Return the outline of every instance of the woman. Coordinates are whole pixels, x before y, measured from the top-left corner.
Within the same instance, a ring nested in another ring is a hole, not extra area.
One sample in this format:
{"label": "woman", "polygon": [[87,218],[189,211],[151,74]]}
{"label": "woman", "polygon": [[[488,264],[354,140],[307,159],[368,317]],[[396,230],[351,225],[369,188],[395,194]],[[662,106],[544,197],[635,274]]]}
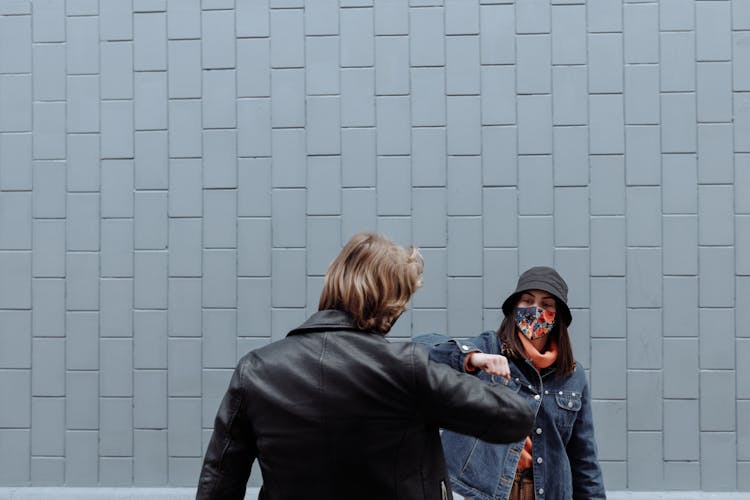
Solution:
{"label": "woman", "polygon": [[[469,499],[517,500],[596,499],[606,498],[601,471],[598,463],[589,392],[583,367],[574,360],[568,330],[572,318],[567,303],[567,284],[554,269],[547,267],[534,267],[521,274],[515,291],[502,303],[504,318],[497,332],[490,331],[470,340],[452,340],[433,346],[429,358],[450,365],[458,370],[489,379],[504,377],[508,386],[526,398],[536,415],[531,435],[511,444],[492,444],[447,430],[441,434],[453,490]],[[435,336],[423,336],[416,341],[435,343]]]}

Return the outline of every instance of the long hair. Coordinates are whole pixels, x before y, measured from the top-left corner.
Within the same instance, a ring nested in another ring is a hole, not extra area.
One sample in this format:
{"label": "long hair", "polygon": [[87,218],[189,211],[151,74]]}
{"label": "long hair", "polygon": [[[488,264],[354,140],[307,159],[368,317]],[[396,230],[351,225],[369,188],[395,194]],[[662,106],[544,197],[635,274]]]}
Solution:
{"label": "long hair", "polygon": [[[557,341],[558,347],[558,355],[554,365],[557,367],[556,376],[563,376],[568,375],[574,372],[576,366],[567,326],[563,322],[558,320],[549,334],[553,338]],[[515,359],[525,359],[525,350],[523,344],[518,336],[515,321],[512,315],[503,318],[497,333],[503,345],[503,350],[502,354]],[[555,298],[557,305],[557,310],[560,310],[559,300]],[[517,307],[517,302],[513,310],[514,315]]]}
{"label": "long hair", "polygon": [[351,315],[357,327],[364,330],[374,330],[386,335],[396,320],[406,309],[411,296],[422,285],[423,258],[415,247],[406,248],[399,246],[381,235],[373,233],[360,233],[353,236],[330,265],[327,271],[319,304],[319,310],[334,309],[345,311]]}

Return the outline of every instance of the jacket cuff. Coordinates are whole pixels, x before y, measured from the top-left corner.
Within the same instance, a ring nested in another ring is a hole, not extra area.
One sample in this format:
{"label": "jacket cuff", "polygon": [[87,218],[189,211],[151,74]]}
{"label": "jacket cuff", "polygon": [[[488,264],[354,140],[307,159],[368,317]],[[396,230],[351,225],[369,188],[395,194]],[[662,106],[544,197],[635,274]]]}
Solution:
{"label": "jacket cuff", "polygon": [[459,340],[455,339],[451,339],[451,342],[455,343],[458,349],[458,354],[460,358],[460,365],[465,373],[473,373],[477,371],[477,369],[469,367],[468,364],[469,354],[482,351],[478,348],[472,343]]}
{"label": "jacket cuff", "polygon": [[476,351],[472,351],[465,355],[463,368],[466,373],[472,373],[478,370],[478,368],[471,366],[470,365],[470,360],[472,356]]}

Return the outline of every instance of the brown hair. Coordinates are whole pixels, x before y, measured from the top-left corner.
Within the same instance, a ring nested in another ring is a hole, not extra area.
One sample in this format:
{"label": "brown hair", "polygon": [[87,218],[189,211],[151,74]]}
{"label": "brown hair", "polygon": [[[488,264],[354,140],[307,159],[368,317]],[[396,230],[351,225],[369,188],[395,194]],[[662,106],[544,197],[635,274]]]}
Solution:
{"label": "brown hair", "polygon": [[[563,376],[571,374],[575,371],[576,365],[569,336],[568,329],[564,322],[558,319],[555,324],[549,335],[557,340],[558,348],[558,355],[554,365],[557,369],[556,376]],[[498,330],[497,334],[503,345],[502,350],[502,354],[515,359],[523,359],[525,351],[523,344],[518,336],[515,321],[512,315],[504,317]],[[561,309],[559,299],[555,298],[557,305],[557,310]],[[517,301],[512,314],[516,313]]]}
{"label": "brown hair", "polygon": [[422,285],[423,258],[415,247],[404,248],[376,233],[360,233],[353,236],[330,265],[327,271],[319,304],[319,310],[334,309],[345,311],[351,315],[357,327],[364,330],[373,330],[386,334],[399,316],[406,310],[406,306],[412,295]]}

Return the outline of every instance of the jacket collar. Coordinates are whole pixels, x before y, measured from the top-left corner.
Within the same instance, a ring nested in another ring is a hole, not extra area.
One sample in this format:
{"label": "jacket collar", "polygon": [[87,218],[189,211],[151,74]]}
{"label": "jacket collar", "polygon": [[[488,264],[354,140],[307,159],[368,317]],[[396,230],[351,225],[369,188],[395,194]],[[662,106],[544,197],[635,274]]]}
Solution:
{"label": "jacket collar", "polygon": [[362,330],[355,325],[351,315],[343,311],[331,309],[316,312],[306,320],[303,324],[289,332],[288,336],[318,331],[349,330],[362,331],[366,333],[377,333],[370,330]]}

